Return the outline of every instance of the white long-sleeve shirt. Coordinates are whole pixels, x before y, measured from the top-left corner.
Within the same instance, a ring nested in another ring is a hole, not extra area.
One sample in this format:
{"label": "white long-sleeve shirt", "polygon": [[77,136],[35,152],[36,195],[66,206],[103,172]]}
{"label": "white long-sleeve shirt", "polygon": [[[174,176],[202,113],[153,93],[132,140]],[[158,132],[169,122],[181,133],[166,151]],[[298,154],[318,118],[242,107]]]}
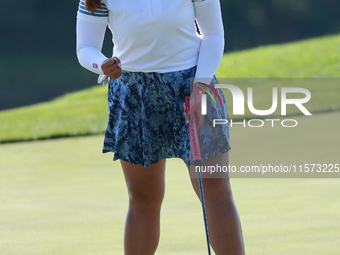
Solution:
{"label": "white long-sleeve shirt", "polygon": [[[113,56],[117,56],[121,61],[123,70],[135,72],[158,72],[163,73],[184,70],[197,65],[195,80],[206,82],[212,78],[222,58],[224,46],[224,34],[219,0],[164,0],[101,0],[103,9],[98,9],[93,13],[85,9],[84,0],[80,0],[77,18],[77,56],[81,65],[91,71],[102,75],[101,63],[108,58],[101,53],[106,26],[110,28],[114,45],[113,50]],[[200,36],[196,31],[194,20],[196,20],[200,31]]]}

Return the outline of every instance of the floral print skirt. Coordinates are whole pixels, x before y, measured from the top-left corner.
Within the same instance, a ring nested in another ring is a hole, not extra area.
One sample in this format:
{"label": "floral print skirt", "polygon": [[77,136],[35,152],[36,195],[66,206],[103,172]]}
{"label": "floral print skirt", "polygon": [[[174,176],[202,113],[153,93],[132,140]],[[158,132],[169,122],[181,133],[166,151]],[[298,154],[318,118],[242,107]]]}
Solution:
{"label": "floral print skirt", "polygon": [[[188,69],[174,72],[163,73],[151,72],[147,73],[124,71],[122,76],[117,79],[110,79],[108,90],[108,96],[109,118],[104,140],[103,153],[114,152],[114,160],[121,159],[132,164],[140,164],[147,167],[166,158],[181,158],[188,165],[194,165],[190,151],[190,144],[189,129],[184,117],[183,106],[185,96],[190,95],[190,80],[195,77],[196,66]],[[222,101],[222,106],[207,96],[207,114],[204,118],[204,125],[199,130],[199,136],[202,162],[206,161],[208,157],[225,153],[231,149],[229,143],[229,124],[212,126],[213,119],[229,119],[226,102],[222,90],[216,89]],[[214,87],[217,82],[215,75],[211,82],[210,86]]]}

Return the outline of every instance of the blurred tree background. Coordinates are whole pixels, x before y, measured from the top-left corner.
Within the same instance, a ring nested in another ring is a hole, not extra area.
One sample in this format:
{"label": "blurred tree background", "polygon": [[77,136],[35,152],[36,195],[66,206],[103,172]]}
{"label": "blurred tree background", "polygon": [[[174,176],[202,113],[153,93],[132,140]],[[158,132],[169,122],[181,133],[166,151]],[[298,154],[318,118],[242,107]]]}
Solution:
{"label": "blurred tree background", "polygon": [[[93,74],[81,67],[78,63],[75,52],[76,42],[76,34],[75,29],[78,0],[61,0],[57,1],[39,0],[13,0],[9,1],[1,0],[0,18],[0,110],[12,108],[49,100],[60,95],[92,86],[96,83],[97,75]],[[226,0],[221,0],[221,4],[225,31],[225,52],[237,51],[263,45],[283,43],[338,33],[340,32],[340,0],[240,0],[236,1]],[[110,56],[112,51],[111,34],[107,31],[103,51],[106,56]]]}

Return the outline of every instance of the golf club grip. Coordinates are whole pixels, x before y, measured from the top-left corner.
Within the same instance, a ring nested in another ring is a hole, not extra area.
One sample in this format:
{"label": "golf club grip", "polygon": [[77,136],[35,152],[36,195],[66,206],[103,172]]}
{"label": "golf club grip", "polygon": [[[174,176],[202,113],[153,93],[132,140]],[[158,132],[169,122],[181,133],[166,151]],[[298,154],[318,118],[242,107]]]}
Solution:
{"label": "golf club grip", "polygon": [[[201,161],[201,157],[199,141],[198,134],[196,119],[196,117],[194,113],[193,116],[189,123],[189,129],[191,146],[194,163],[196,161]],[[185,99],[186,109],[186,113],[189,114],[190,108],[190,96],[186,96]]]}

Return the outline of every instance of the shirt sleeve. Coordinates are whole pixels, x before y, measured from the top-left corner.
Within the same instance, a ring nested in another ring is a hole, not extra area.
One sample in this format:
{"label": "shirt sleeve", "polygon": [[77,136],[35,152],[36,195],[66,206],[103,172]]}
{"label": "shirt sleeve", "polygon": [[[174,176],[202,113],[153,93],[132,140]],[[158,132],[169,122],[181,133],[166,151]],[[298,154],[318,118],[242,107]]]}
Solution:
{"label": "shirt sleeve", "polygon": [[102,23],[107,24],[108,22],[109,12],[106,4],[105,1],[101,1],[101,3],[102,9],[97,8],[93,13],[85,8],[85,0],[80,0],[78,8],[77,17],[77,19],[81,19],[87,21],[97,23]]}
{"label": "shirt sleeve", "polygon": [[101,51],[103,43],[105,33],[108,21],[108,12],[104,3],[102,3],[103,9],[96,9],[94,13],[91,12],[85,9],[84,0],[80,0],[77,16],[76,31],[77,38],[76,43],[76,51],[78,60],[81,65],[85,68],[95,73],[99,74],[103,74],[101,68],[101,64],[108,58],[103,55]]}
{"label": "shirt sleeve", "polygon": [[195,82],[203,82],[209,85],[219,65],[223,55],[224,47],[224,31],[222,19],[221,9],[219,0],[193,0],[194,4],[196,21],[200,32],[201,38],[201,42],[198,59],[196,75],[195,76]]}

